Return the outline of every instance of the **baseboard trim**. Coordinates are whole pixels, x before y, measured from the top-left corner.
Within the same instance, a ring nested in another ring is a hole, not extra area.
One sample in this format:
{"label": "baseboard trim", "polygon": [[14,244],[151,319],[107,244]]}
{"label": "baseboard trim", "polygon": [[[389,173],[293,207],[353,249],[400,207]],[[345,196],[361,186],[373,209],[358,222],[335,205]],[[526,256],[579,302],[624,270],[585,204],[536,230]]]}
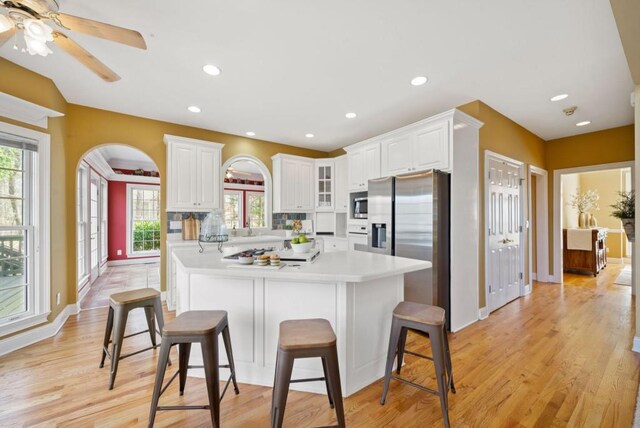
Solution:
{"label": "baseboard trim", "polygon": [[523,296],[530,295],[532,291],[532,287],[531,284],[525,284],[524,287],[524,292]]}
{"label": "baseboard trim", "polygon": [[160,257],[150,257],[148,258],[128,259],[120,260],[116,260],[108,261],[107,264],[109,267],[126,265],[141,264],[145,264],[156,263],[160,262]]}
{"label": "baseboard trim", "polygon": [[608,257],[607,260],[608,263],[619,264],[623,264],[623,259],[621,258],[614,258]]}
{"label": "baseboard trim", "polygon": [[640,353],[640,338],[639,336],[635,336],[633,340],[632,351],[635,352]]}
{"label": "baseboard trim", "polygon": [[55,318],[53,322],[40,326],[19,334],[0,340],[0,356],[8,354],[14,351],[38,342],[45,339],[56,335],[65,323],[69,316],[78,314],[78,308],[77,304],[71,304],[66,306],[62,312]]}
{"label": "baseboard trim", "polygon": [[91,285],[90,283],[88,284],[82,288],[78,297],[78,301],[76,303],[78,306],[78,308],[80,304],[84,298],[88,293],[91,287]]}
{"label": "baseboard trim", "polygon": [[484,319],[488,318],[489,314],[488,307],[485,306],[485,307],[480,308],[479,311],[478,315],[480,320],[484,320]]}
{"label": "baseboard trim", "polygon": [[555,275],[549,275],[548,280],[549,282],[547,283],[553,283],[558,284],[562,283],[561,279],[559,278]]}
{"label": "baseboard trim", "polygon": [[534,271],[531,275],[531,279],[535,281],[536,279],[537,281],[537,273],[535,272]]}
{"label": "baseboard trim", "polygon": [[165,292],[161,292],[161,301],[166,301],[167,297],[167,295],[166,290]]}

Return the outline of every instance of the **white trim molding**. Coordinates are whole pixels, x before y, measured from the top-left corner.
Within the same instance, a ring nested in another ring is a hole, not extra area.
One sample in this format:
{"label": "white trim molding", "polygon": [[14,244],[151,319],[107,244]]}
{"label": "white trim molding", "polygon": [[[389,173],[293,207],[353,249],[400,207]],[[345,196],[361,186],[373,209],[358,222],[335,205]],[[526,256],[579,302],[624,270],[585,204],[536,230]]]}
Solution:
{"label": "white trim molding", "polygon": [[528,195],[527,199],[528,205],[528,215],[530,224],[533,216],[532,206],[532,177],[536,176],[536,224],[534,225],[536,229],[536,251],[537,271],[533,274],[533,244],[531,223],[528,228],[529,270],[530,278],[539,282],[549,282],[549,239],[548,235],[549,227],[548,204],[548,175],[547,171],[534,165],[530,165],[528,175]]}
{"label": "white trim molding", "polygon": [[149,257],[160,257],[160,250],[140,251],[137,252],[133,250],[133,232],[131,228],[132,226],[132,205],[133,189],[139,189],[157,191],[160,195],[161,189],[160,185],[155,185],[132,183],[126,183],[126,249],[125,251],[128,258]]}
{"label": "white trim molding", "polygon": [[563,270],[562,251],[563,247],[562,236],[562,214],[563,210],[562,203],[562,191],[561,182],[562,175],[616,169],[631,168],[632,183],[634,183],[635,170],[634,169],[634,161],[627,161],[614,163],[585,166],[572,168],[560,169],[554,171],[553,182],[553,262],[554,282],[562,283],[563,279]]}
{"label": "white trim molding", "polygon": [[488,318],[489,314],[488,307],[486,306],[481,308],[480,308],[478,312],[478,316],[480,320],[484,320],[484,319]]}
{"label": "white trim molding", "polygon": [[4,339],[0,339],[0,356],[5,355],[22,348],[56,335],[65,323],[69,316],[78,314],[77,304],[70,304],[65,307],[61,313],[57,316],[53,322]]}
{"label": "white trim molding", "polygon": [[640,353],[640,338],[639,336],[635,336],[633,339],[632,351],[635,352]]}
{"label": "white trim molding", "polygon": [[60,117],[65,115],[59,112],[2,92],[0,92],[0,115],[8,118],[39,127],[44,129],[48,128],[48,117]]}

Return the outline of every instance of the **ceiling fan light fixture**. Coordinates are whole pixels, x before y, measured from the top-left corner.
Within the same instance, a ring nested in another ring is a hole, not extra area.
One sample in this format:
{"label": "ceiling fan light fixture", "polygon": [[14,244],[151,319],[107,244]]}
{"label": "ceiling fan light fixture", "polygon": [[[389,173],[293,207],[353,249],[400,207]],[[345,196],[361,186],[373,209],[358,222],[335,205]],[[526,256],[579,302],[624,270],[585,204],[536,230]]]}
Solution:
{"label": "ceiling fan light fixture", "polygon": [[31,37],[25,34],[25,39],[27,50],[30,55],[39,55],[45,57],[53,52],[49,48],[46,43],[46,41],[42,41]]}
{"label": "ceiling fan light fixture", "polygon": [[27,19],[23,21],[25,33],[25,39],[27,36],[40,42],[44,43],[48,41],[53,41],[52,28],[47,25],[43,22],[39,20],[33,19]]}
{"label": "ceiling fan light fixture", "polygon": [[0,14],[0,33],[7,31],[14,27],[14,25],[11,19],[10,19],[5,15]]}

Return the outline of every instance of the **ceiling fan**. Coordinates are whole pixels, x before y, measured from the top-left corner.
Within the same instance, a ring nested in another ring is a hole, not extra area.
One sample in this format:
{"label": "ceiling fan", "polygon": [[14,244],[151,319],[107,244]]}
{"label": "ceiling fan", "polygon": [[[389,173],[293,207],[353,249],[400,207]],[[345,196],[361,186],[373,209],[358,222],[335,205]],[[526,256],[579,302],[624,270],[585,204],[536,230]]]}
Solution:
{"label": "ceiling fan", "polygon": [[[57,0],[0,0],[0,48],[15,35],[17,39],[13,49],[18,49],[18,43],[17,32],[24,32],[24,41],[26,45],[22,50],[34,55],[46,56],[52,52],[46,42],[53,42],[107,82],[113,82],[121,79],[117,74],[66,35],[54,28],[61,28],[97,37],[138,48],[146,50],[146,43],[140,32],[58,12],[59,8]],[[48,23],[54,23],[53,29]]]}

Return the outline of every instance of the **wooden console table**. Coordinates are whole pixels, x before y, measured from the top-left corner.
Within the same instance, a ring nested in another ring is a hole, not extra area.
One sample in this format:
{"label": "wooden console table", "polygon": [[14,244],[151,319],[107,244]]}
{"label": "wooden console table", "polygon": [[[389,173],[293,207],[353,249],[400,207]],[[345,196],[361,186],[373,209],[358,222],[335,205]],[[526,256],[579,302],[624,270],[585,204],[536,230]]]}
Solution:
{"label": "wooden console table", "polygon": [[601,228],[591,229],[591,251],[579,250],[572,250],[568,249],[567,240],[567,229],[563,229],[563,265],[564,271],[574,271],[589,272],[595,276],[607,265],[606,246],[607,229]]}

